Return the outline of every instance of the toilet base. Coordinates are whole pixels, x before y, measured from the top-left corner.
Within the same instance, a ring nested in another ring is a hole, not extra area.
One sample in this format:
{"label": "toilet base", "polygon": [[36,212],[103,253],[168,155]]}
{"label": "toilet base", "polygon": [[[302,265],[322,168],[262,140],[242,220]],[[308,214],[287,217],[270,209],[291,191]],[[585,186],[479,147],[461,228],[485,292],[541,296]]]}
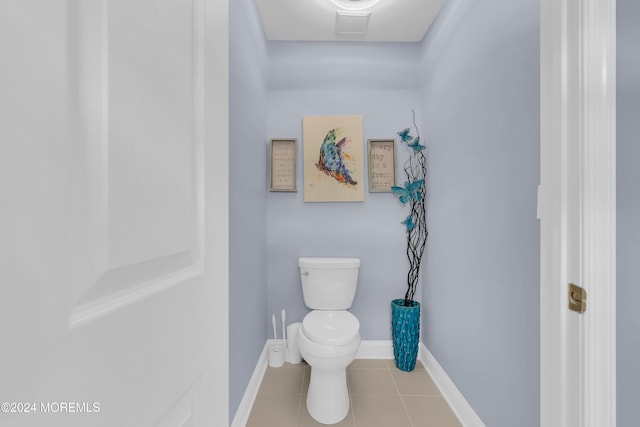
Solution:
{"label": "toilet base", "polygon": [[349,411],[349,397],[346,379],[346,369],[341,369],[321,372],[312,367],[309,387],[307,397],[307,409],[312,418],[318,422],[324,424],[335,424],[343,420],[347,415]]}
{"label": "toilet base", "polygon": [[332,345],[320,344],[309,339],[304,332],[304,328],[300,328],[298,335],[298,345],[301,354],[311,368],[311,373],[307,396],[307,409],[312,418],[322,424],[336,424],[343,420],[347,415],[349,411],[350,402],[347,385],[346,368],[354,359],[358,351],[361,341],[358,333],[352,341],[338,345]]}

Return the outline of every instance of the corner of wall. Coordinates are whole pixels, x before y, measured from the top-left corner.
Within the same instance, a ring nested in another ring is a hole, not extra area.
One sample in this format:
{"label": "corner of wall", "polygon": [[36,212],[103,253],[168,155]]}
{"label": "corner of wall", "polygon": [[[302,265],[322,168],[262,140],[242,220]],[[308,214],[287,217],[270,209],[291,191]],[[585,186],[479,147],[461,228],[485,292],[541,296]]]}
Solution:
{"label": "corner of wall", "polygon": [[[229,247],[229,322],[230,326],[229,341],[229,409],[230,419],[236,413],[256,360],[260,358],[261,345],[267,339],[266,288],[266,190],[265,186],[266,166],[267,107],[266,72],[266,43],[254,2],[249,0],[230,1],[230,91],[229,199],[230,206]],[[247,260],[251,261],[251,268],[247,268]]]}

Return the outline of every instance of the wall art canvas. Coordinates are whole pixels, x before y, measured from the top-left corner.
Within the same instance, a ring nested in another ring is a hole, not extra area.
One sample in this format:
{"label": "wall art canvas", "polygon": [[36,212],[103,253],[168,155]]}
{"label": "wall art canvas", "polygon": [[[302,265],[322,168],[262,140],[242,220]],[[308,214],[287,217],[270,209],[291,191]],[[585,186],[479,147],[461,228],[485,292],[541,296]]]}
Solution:
{"label": "wall art canvas", "polygon": [[297,192],[296,186],[297,139],[270,139],[270,191],[275,192]]}
{"label": "wall art canvas", "polygon": [[304,202],[364,202],[364,176],[363,119],[359,114],[352,116],[303,116],[304,185]]}
{"label": "wall art canvas", "polygon": [[369,139],[368,146],[369,192],[392,192],[391,187],[396,186],[395,177],[395,140],[391,139]]}

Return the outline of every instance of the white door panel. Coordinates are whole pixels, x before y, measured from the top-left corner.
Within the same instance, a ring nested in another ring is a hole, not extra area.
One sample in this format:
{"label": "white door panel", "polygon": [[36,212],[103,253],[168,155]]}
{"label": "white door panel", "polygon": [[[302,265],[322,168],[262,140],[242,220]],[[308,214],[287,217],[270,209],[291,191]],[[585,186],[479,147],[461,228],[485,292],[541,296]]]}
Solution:
{"label": "white door panel", "polygon": [[[16,0],[0,4],[0,86],[3,94],[0,98],[0,236],[0,320],[2,335],[0,378],[0,402],[16,402],[0,415],[0,426],[228,426],[227,389],[227,192],[227,75],[226,2],[147,0],[132,2],[121,0]],[[217,185],[208,185],[204,178],[215,177]]]}
{"label": "white door panel", "polygon": [[71,63],[77,65],[79,86],[76,93],[76,111],[73,180],[76,184],[73,194],[76,217],[74,239],[76,245],[74,294],[76,305],[71,324],[82,323],[92,316],[112,311],[122,305],[183,282],[185,278],[196,277],[203,273],[201,249],[204,233],[199,206],[203,206],[203,160],[202,103],[203,73],[201,69],[204,40],[202,14],[195,15],[196,2],[96,0],[75,3],[75,25]]}
{"label": "white door panel", "polygon": [[191,251],[196,247],[194,237],[203,233],[193,230],[196,198],[201,196],[195,166],[200,164],[194,156],[198,153],[196,135],[202,135],[193,128],[203,124],[195,122],[196,54],[195,43],[202,45],[202,33],[197,26],[202,16],[194,16],[193,1],[143,1],[109,0],[105,11],[107,58],[107,99],[103,104],[107,118],[105,162],[108,166],[104,184],[107,191],[108,269],[118,269],[160,258]]}

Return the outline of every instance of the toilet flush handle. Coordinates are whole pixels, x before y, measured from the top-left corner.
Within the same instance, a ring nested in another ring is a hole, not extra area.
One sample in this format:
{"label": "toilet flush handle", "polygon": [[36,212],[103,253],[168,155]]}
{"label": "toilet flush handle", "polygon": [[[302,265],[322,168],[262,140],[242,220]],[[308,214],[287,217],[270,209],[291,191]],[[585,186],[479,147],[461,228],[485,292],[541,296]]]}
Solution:
{"label": "toilet flush handle", "polygon": [[310,273],[307,271],[303,272],[302,275],[305,275],[303,276],[308,277]]}

